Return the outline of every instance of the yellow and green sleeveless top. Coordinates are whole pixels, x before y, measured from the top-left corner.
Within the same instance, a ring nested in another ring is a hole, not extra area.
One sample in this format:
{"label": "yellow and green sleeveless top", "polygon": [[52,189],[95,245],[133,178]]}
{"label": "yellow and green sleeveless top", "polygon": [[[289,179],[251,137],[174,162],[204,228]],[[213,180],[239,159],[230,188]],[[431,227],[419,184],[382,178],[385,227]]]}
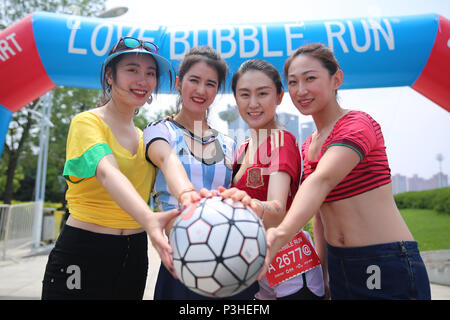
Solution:
{"label": "yellow and green sleeveless top", "polygon": [[67,140],[66,159],[63,175],[68,185],[66,196],[68,207],[71,215],[78,220],[112,228],[125,229],[134,229],[142,227],[127,213],[121,209],[99,182],[95,176],[98,163],[105,155],[113,154],[121,171],[130,181],[144,200],[148,202],[151,190],[153,186],[155,177],[155,168],[145,160],[145,148],[143,143],[142,132],[139,128],[139,145],[137,153],[133,155],[119,144],[109,127],[100,117],[88,111],[76,115],[71,122]]}

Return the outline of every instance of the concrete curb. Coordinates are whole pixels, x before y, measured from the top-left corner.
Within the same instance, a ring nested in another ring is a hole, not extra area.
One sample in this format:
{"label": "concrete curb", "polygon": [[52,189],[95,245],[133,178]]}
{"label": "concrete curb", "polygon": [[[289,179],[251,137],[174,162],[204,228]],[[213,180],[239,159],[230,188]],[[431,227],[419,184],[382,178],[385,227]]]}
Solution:
{"label": "concrete curb", "polygon": [[430,282],[435,283],[441,285],[450,286],[450,250],[437,250],[433,251],[422,251],[421,254],[423,260],[426,266]]}

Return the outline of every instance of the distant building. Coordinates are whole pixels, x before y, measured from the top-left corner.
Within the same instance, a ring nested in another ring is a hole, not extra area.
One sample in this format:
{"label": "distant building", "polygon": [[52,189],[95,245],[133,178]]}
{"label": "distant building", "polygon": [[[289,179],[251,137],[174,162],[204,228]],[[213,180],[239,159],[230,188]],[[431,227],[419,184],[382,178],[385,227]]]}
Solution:
{"label": "distant building", "polygon": [[399,174],[396,174],[392,176],[392,182],[393,194],[402,193],[408,191],[408,188],[407,177]]}
{"label": "distant building", "polygon": [[293,114],[287,113],[280,113],[278,114],[277,115],[278,119],[278,123],[286,130],[293,134],[300,143],[299,125],[298,116]]}
{"label": "distant building", "polygon": [[310,122],[305,122],[300,124],[300,136],[298,140],[300,145],[304,142],[304,140],[316,130],[316,127],[313,121],[308,121]]}
{"label": "distant building", "polygon": [[424,180],[424,179],[420,177],[416,174],[414,174],[413,177],[407,178],[408,184],[408,190],[406,191],[418,191],[425,190],[424,185],[425,185]]}
{"label": "distant building", "polygon": [[448,187],[448,175],[446,175],[442,173],[435,173],[437,174],[433,175],[429,181],[430,185],[433,189],[435,188],[439,188]]}
{"label": "distant building", "polygon": [[449,186],[448,179],[448,175],[437,173],[429,179],[425,179],[415,174],[411,177],[407,177],[399,174],[392,175],[393,194],[411,191],[420,191],[440,188]]}

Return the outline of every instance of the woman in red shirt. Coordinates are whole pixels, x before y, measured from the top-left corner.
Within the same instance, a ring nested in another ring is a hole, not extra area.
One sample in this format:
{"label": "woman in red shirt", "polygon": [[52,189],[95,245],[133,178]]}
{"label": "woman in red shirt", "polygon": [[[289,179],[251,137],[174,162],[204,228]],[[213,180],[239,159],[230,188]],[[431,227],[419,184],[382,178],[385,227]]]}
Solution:
{"label": "woman in red shirt", "polygon": [[383,136],[379,125],[367,113],[343,109],[338,103],[336,94],[343,80],[343,73],[331,50],[322,44],[308,44],[297,49],[285,63],[284,71],[288,84],[289,93],[294,104],[301,114],[313,116],[317,129],[303,144],[304,173],[301,185],[285,218],[279,226],[268,230],[267,235],[270,250],[265,262],[270,262],[278,250],[291,239],[293,235],[313,217],[316,248],[324,267],[328,269],[330,294],[332,299],[430,299],[430,290],[428,276],[415,241],[399,212],[393,199],[390,172],[386,155]]}
{"label": "woman in red shirt", "polygon": [[[250,131],[250,137],[241,145],[236,154],[233,169],[232,186],[244,191],[258,203],[256,209],[266,228],[275,227],[281,222],[290,206],[298,188],[301,170],[301,157],[295,136],[280,127],[276,120],[276,108],[281,102],[284,94],[281,77],[277,69],[265,60],[253,59],[243,63],[232,79],[232,89],[242,119],[248,124]],[[324,294],[322,270],[320,266],[305,272],[300,276],[290,278],[280,283],[271,285],[267,278],[260,279],[259,283],[260,291],[255,295],[257,299],[265,300],[270,299],[306,299],[311,300],[321,299]],[[297,232],[303,233],[305,243],[311,241],[309,234],[299,228]]]}

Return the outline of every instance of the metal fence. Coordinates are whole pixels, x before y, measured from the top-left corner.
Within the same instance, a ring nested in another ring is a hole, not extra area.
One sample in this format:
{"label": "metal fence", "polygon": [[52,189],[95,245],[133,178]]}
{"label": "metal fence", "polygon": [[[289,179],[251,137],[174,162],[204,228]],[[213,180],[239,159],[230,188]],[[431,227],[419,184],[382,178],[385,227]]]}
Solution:
{"label": "metal fence", "polygon": [[12,253],[31,245],[33,241],[33,222],[36,209],[37,211],[38,202],[31,202],[29,203],[10,205],[0,205],[0,241],[1,259],[6,259],[8,257],[13,255]]}

